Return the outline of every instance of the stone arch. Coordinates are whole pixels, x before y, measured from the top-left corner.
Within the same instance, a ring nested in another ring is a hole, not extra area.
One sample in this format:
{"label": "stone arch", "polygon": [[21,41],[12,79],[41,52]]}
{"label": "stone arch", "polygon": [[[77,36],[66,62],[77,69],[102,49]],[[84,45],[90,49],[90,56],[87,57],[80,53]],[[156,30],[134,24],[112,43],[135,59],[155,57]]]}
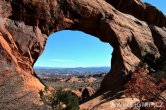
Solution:
{"label": "stone arch", "polygon": [[[20,109],[35,109],[43,107],[41,100],[40,102],[39,90],[44,90],[44,86],[33,76],[34,72],[32,66],[44,49],[45,44],[48,35],[54,32],[65,29],[76,30],[82,31],[92,35],[98,37],[101,41],[110,43],[114,49],[112,61],[112,71],[106,75],[101,85],[101,90],[109,90],[113,88],[121,85],[124,81],[129,72],[133,72],[136,68],[139,62],[141,57],[147,53],[154,54],[156,57],[160,55],[158,48],[154,43],[151,31],[152,31],[146,22],[138,20],[138,19],[130,15],[122,13],[118,11],[107,2],[103,0],[34,0],[19,0],[19,2],[16,0],[4,0],[0,2],[0,47],[0,65],[3,65],[0,71],[1,75],[0,82],[1,82],[0,89],[0,94],[1,100],[0,107],[7,108]],[[137,44],[138,52],[133,52],[133,46],[131,42],[137,40]],[[165,38],[164,34],[160,33],[161,38]],[[158,29],[165,32],[165,28]],[[156,24],[151,23],[152,27]],[[166,18],[161,16],[164,20]],[[142,2],[136,0],[140,3]],[[140,58],[136,57],[139,56]]]}
{"label": "stone arch", "polygon": [[[106,89],[107,88],[111,89],[113,85],[117,85],[119,83],[123,82],[123,77],[126,72],[125,67],[123,61],[123,57],[121,54],[121,48],[117,33],[117,30],[114,30],[110,24],[115,22],[117,17],[116,13],[114,12],[115,10],[112,6],[107,4],[106,2],[102,3],[101,1],[97,2],[93,1],[95,3],[93,4],[92,4],[88,1],[72,1],[66,0],[68,1],[54,1],[54,3],[49,2],[45,1],[41,2],[38,3],[37,1],[31,2],[30,1],[18,3],[12,1],[13,14],[10,17],[11,19],[23,21],[28,25],[37,26],[38,29],[41,30],[41,33],[48,35],[53,32],[56,32],[64,29],[75,30],[83,31],[84,32],[92,35],[98,37],[101,41],[109,43],[114,48],[112,64],[112,68],[113,74],[109,74],[104,79],[102,83],[103,86],[102,90]],[[29,56],[34,57],[33,53]],[[84,4],[90,4],[92,5],[89,6]],[[34,9],[34,11],[28,11],[32,9]],[[18,13],[19,11],[19,15],[15,14],[16,12]],[[102,7],[105,7],[109,10],[107,10]],[[33,64],[37,58],[35,57],[36,59],[34,59]],[[112,83],[107,83],[111,80]],[[34,52],[36,54],[40,52]],[[99,6],[102,4],[104,6]],[[55,6],[50,6],[50,5],[54,5]],[[43,51],[42,48],[41,51]],[[26,7],[21,7],[24,6]],[[56,8],[51,8],[54,7]],[[113,65],[115,64],[116,66]],[[118,64],[118,69],[117,67]]]}

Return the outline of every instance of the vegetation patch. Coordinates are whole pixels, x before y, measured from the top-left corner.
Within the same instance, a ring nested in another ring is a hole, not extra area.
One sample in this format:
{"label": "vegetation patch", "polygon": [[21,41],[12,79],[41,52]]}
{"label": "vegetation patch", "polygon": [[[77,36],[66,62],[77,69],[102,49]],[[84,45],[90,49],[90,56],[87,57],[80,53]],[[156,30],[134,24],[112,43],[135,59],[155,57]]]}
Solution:
{"label": "vegetation patch", "polygon": [[48,91],[41,91],[40,94],[42,101],[47,105],[51,106],[53,110],[79,110],[79,102],[78,98],[69,91],[65,91],[61,89],[57,90],[57,91],[52,93],[48,93]]}
{"label": "vegetation patch", "polygon": [[[154,103],[154,105],[152,105],[148,107],[141,107],[142,109],[147,110],[157,110],[155,109],[165,110],[166,104],[166,59],[163,55],[159,58],[155,58],[154,55],[149,54],[145,56],[140,64],[140,65],[137,70],[133,73],[132,73],[130,78],[128,82],[126,83],[124,87],[125,89],[125,95],[129,97],[135,97],[139,99],[141,103],[142,102],[150,102]],[[156,104],[160,104],[161,105],[160,107],[156,105]]]}

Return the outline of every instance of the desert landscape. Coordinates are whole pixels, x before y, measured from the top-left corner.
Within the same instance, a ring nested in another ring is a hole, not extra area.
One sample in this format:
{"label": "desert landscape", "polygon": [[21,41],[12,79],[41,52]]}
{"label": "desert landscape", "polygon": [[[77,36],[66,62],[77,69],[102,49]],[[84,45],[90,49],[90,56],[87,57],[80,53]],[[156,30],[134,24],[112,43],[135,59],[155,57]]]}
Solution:
{"label": "desert landscape", "polygon": [[[73,93],[78,97],[79,101],[79,102],[83,102],[86,99],[93,95],[99,90],[100,86],[100,84],[106,74],[109,70],[109,67],[103,67],[97,68],[98,67],[94,68],[66,68],[57,69],[51,68],[53,69],[43,68],[37,68],[35,69],[36,73],[40,78],[42,82],[46,87],[47,88],[55,92],[60,89],[65,90],[71,91]],[[84,94],[84,91],[87,91],[87,93],[85,92]]]}

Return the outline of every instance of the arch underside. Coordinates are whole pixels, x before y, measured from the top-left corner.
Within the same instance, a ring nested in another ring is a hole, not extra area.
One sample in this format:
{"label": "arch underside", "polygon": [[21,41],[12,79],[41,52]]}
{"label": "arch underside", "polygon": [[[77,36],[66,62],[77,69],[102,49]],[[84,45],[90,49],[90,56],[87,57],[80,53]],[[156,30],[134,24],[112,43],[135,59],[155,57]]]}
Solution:
{"label": "arch underside", "polygon": [[[165,54],[165,50],[164,46],[166,45],[165,38],[166,40],[166,31],[165,24],[161,29],[161,26],[157,24],[148,24],[144,21],[140,21],[140,20],[128,14],[124,14],[117,10],[110,4],[103,0],[54,0],[50,1],[46,0],[35,0],[27,1],[21,0],[18,3],[17,0],[7,1],[0,1],[1,8],[0,8],[0,53],[0,65],[3,65],[0,74],[1,74],[0,79],[0,97],[2,101],[0,104],[1,107],[15,108],[24,107],[24,105],[28,106],[27,110],[28,109],[36,109],[37,107],[41,107],[42,103],[40,100],[39,91],[44,90],[44,86],[40,82],[39,80],[34,77],[34,73],[33,66],[35,62],[43,51],[44,49],[47,38],[51,33],[66,29],[73,30],[78,30],[92,35],[98,37],[101,41],[109,43],[114,49],[112,57],[111,66],[111,71],[106,75],[101,84],[101,90],[110,90],[115,87],[122,85],[125,81],[128,74],[134,71],[139,63],[143,55],[150,53],[156,56],[160,56],[160,54]],[[160,44],[153,39],[157,36],[162,42],[163,48],[157,44]],[[13,103],[7,104],[13,100]],[[24,102],[20,105],[19,102]],[[3,10],[1,9],[3,6]]]}

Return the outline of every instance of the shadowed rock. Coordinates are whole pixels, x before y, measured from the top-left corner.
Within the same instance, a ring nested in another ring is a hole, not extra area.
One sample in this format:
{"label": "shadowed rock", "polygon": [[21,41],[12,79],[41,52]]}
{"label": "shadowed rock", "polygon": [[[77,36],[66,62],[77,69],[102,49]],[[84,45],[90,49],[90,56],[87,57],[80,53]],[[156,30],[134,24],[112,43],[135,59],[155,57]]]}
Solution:
{"label": "shadowed rock", "polygon": [[83,100],[88,98],[94,94],[95,92],[95,90],[94,89],[90,87],[87,87],[83,89],[82,94],[82,98]]}

